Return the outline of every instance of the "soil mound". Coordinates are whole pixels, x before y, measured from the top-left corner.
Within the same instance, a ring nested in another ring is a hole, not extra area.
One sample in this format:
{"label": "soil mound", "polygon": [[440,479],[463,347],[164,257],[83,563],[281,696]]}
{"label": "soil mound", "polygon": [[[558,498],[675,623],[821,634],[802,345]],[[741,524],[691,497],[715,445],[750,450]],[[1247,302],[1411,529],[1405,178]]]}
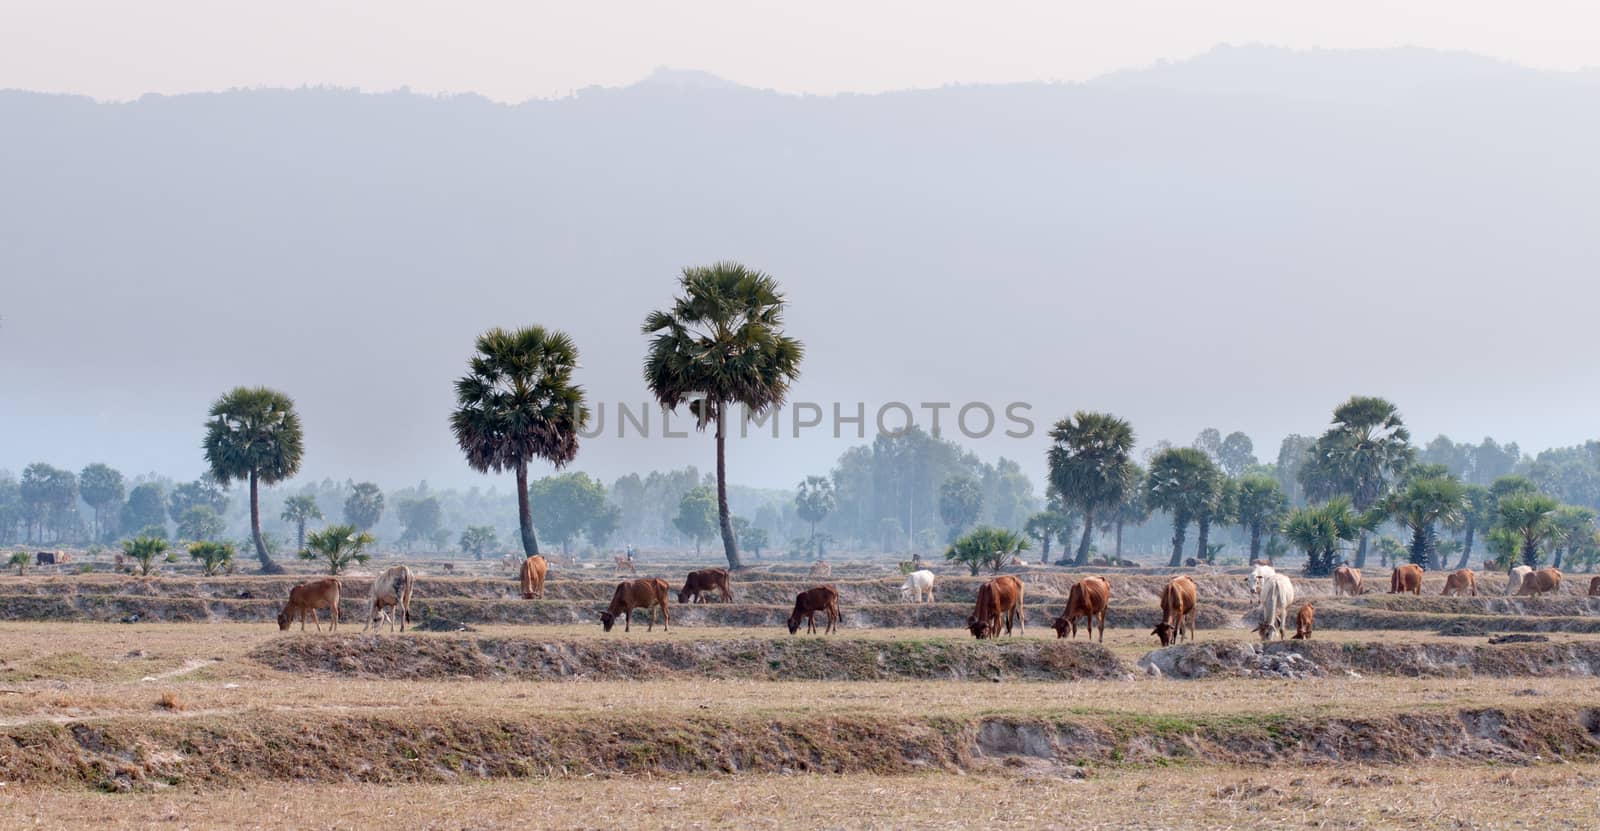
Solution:
{"label": "soil mound", "polygon": [[1188,644],[1152,651],[1138,661],[1139,668],[1148,673],[1183,679],[1214,677],[1281,677],[1302,678],[1341,673],[1413,677],[1600,677],[1600,642],[1511,642],[1498,644],[1286,641],[1264,644],[1240,641]]}

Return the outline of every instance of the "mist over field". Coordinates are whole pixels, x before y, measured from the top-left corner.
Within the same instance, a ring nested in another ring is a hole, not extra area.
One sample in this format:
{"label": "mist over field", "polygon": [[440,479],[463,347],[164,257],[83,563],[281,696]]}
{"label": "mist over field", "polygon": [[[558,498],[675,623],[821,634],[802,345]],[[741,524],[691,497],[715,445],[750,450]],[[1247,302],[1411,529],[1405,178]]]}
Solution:
{"label": "mist over field", "polygon": [[[1545,73],[1463,54],[1413,50],[1295,52],[1256,46],[1117,73],[1087,83],[959,86],[878,95],[799,97],[737,87],[690,71],[511,107],[476,97],[255,89],[100,104],[82,97],[0,92],[0,469],[44,460],[73,469],[94,461],[188,480],[201,470],[200,433],[208,404],[236,384],[271,385],[294,397],[307,425],[304,477],[448,485],[490,484],[467,468],[446,426],[474,336],[491,326],[556,326],[571,333],[583,354],[578,380],[606,408],[606,435],[585,441],[574,466],[606,481],[633,471],[711,464],[711,440],[615,438],[616,406],[650,400],[640,372],[648,311],[667,305],[682,267],[732,258],[772,273],[789,296],[788,330],[808,347],[792,402],[819,402],[823,426],[792,435],[787,407],[781,437],[736,440],[730,477],[751,486],[787,488],[870,438],[874,413],[886,402],[982,402],[1003,414],[994,436],[944,434],[985,457],[1015,459],[1041,483],[1051,421],[1081,408],[1113,411],[1133,423],[1142,449],[1163,438],[1183,445],[1203,427],[1245,431],[1267,461],[1288,432],[1315,435],[1351,393],[1382,395],[1398,404],[1418,437],[1492,435],[1528,451],[1580,443],[1594,436],[1592,320],[1600,268],[1600,80],[1594,73]],[[867,412],[867,436],[833,439],[831,406]],[[1004,408],[1025,401],[1036,429],[1027,438],[1006,438]]]}

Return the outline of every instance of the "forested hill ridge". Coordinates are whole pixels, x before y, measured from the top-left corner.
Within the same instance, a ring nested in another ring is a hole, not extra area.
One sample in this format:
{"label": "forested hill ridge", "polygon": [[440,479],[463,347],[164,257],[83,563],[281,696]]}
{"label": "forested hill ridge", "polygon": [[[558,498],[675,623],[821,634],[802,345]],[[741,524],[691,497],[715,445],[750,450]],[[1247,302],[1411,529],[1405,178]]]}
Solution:
{"label": "forested hill ridge", "polygon": [[[570,331],[582,351],[582,382],[597,400],[642,402],[640,320],[667,300],[680,267],[732,257],[777,275],[790,299],[787,325],[809,348],[795,399],[818,401],[1028,401],[1041,425],[1083,407],[1112,409],[1139,425],[1141,442],[1190,435],[1209,424],[1237,425],[1265,445],[1322,427],[1329,402],[1363,389],[1403,402],[1410,423],[1435,434],[1516,436],[1528,452],[1589,439],[1597,395],[1590,377],[1600,218],[1600,85],[1595,72],[1542,73],[1467,55],[1410,50],[1296,52],[1244,46],[1083,83],[965,86],[877,95],[792,96],[670,75],[633,86],[511,106],[468,95],[365,94],[339,89],[245,90],[111,102],[13,91],[0,94],[0,276],[0,380],[13,397],[4,428],[34,455],[76,468],[94,461],[186,479],[194,462],[193,426],[213,396],[240,383],[267,384],[293,395],[308,424],[307,476],[474,485],[443,426],[471,340],[488,326],[540,323]],[[754,486],[787,488],[854,442],[819,434],[734,451],[735,469]],[[589,441],[579,463],[606,482],[635,470],[710,466],[705,441]],[[1041,480],[1044,430],[1027,440],[961,441],[986,458],[1018,458]]]}

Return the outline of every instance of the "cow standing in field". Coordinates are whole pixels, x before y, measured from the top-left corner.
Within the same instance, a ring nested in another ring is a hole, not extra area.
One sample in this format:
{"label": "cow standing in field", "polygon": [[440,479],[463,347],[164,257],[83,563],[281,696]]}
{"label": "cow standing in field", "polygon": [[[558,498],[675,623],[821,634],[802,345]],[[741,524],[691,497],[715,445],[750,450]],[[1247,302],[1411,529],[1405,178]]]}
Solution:
{"label": "cow standing in field", "polygon": [[1525,578],[1533,572],[1533,568],[1526,565],[1519,565],[1510,569],[1508,573],[1508,580],[1506,592],[1509,595],[1515,595],[1519,593],[1520,586]]}
{"label": "cow standing in field", "polygon": [[1561,570],[1547,567],[1539,569],[1524,577],[1517,591],[1517,596],[1532,596],[1557,591],[1563,576]]}
{"label": "cow standing in field", "polygon": [[[405,626],[409,619],[409,608],[414,582],[411,570],[406,565],[397,565],[389,568],[373,582],[370,593],[369,613],[362,631],[366,631],[382,617],[390,622],[391,631],[397,620],[401,632],[405,631]],[[389,617],[389,608],[394,610],[393,617]]]}
{"label": "cow standing in field", "polygon": [[842,618],[838,605],[838,592],[831,586],[813,587],[797,594],[794,609],[787,621],[787,626],[791,635],[796,634],[803,618],[807,623],[808,634],[816,634],[815,615],[819,610],[827,614],[827,624],[823,634],[833,633]]}
{"label": "cow standing in field", "polygon": [[1591,579],[1587,594],[1592,597],[1596,596],[1600,596],[1600,576],[1596,576]]}
{"label": "cow standing in field", "polygon": [[1420,595],[1424,572],[1421,566],[1414,564],[1406,564],[1395,567],[1391,574],[1391,584],[1390,593],[1408,593]]}
{"label": "cow standing in field", "polygon": [[1298,610],[1296,617],[1296,633],[1292,639],[1307,640],[1311,638],[1314,622],[1315,611],[1311,603],[1307,603]]}
{"label": "cow standing in field", "polygon": [[1473,570],[1464,568],[1456,571],[1448,575],[1441,596],[1477,596],[1476,574]]}
{"label": "cow standing in field", "polygon": [[911,572],[907,575],[905,583],[900,587],[900,595],[903,601],[910,600],[918,603],[922,603],[925,594],[927,603],[935,602],[934,596],[935,574],[930,570],[923,569]]}
{"label": "cow standing in field", "polygon": [[618,584],[608,609],[599,615],[605,632],[610,632],[618,616],[625,621],[625,632],[631,631],[631,612],[635,609],[648,609],[652,615],[648,631],[653,631],[657,605],[661,610],[665,632],[669,631],[670,619],[668,608],[669,587],[665,580],[658,578],[643,578],[623,582]]}
{"label": "cow standing in field", "polygon": [[339,578],[329,577],[303,583],[292,588],[288,601],[276,618],[281,632],[287,630],[297,615],[303,632],[306,614],[310,614],[318,632],[322,631],[317,611],[324,608],[330,609],[331,621],[330,631],[337,631],[341,587]]}
{"label": "cow standing in field", "polygon": [[1099,642],[1103,643],[1106,613],[1110,594],[1110,584],[1104,577],[1090,576],[1078,581],[1071,586],[1065,610],[1052,624],[1058,638],[1071,636],[1075,639],[1077,627],[1076,622],[1079,617],[1084,618],[1088,636],[1094,638],[1094,622],[1097,617],[1100,624]]}
{"label": "cow standing in field", "polygon": [[[1264,575],[1259,579],[1261,620],[1258,631],[1263,641],[1269,640],[1275,631],[1281,641],[1286,635],[1286,622],[1289,608],[1296,594],[1291,580],[1287,576],[1274,572]],[[1258,566],[1257,570],[1268,569],[1271,567]]]}
{"label": "cow standing in field", "polygon": [[1333,571],[1333,580],[1336,597],[1345,595],[1356,596],[1363,593],[1363,575],[1359,570],[1346,566],[1340,566]]}
{"label": "cow standing in field", "polygon": [[542,599],[544,595],[544,585],[548,568],[548,564],[545,558],[539,554],[525,559],[520,567],[519,580],[521,592],[523,599]]}
{"label": "cow standing in field", "polygon": [[976,639],[999,638],[1003,626],[1006,635],[1010,635],[1015,624],[1019,634],[1026,632],[1023,619],[1024,587],[1019,579],[1010,575],[1004,575],[985,582],[979,589],[973,614],[968,617],[968,629]]}
{"label": "cow standing in field", "polygon": [[1170,646],[1174,641],[1182,642],[1186,617],[1190,642],[1195,640],[1195,621],[1197,617],[1197,586],[1187,575],[1180,575],[1171,579],[1162,590],[1161,599],[1162,621],[1151,631],[1161,639],[1162,647]]}
{"label": "cow standing in field", "polygon": [[686,577],[685,583],[678,596],[680,604],[697,603],[705,603],[705,593],[713,590],[719,592],[722,602],[728,603],[734,600],[729,583],[729,571],[723,568],[710,568],[690,572]]}

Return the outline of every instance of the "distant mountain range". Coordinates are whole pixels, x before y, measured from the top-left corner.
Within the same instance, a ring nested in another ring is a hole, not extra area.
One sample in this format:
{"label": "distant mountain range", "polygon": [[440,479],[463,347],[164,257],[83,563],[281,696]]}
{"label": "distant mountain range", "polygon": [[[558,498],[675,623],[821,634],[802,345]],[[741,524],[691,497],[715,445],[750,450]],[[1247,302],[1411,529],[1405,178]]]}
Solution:
{"label": "distant mountain range", "polygon": [[[1184,440],[1206,426],[1250,431],[1267,458],[1284,432],[1316,432],[1335,403],[1357,390],[1395,397],[1418,432],[1519,441],[1526,450],[1593,437],[1595,277],[1600,273],[1600,72],[1544,73],[1469,55],[1411,49],[1308,52],[1240,46],[1077,84],[972,85],[878,95],[794,96],[743,88],[702,72],[660,69],[639,84],[507,107],[476,96],[365,94],[336,89],[246,90],[112,102],[11,91],[0,103],[0,392],[6,399],[0,466],[98,461],[187,477],[199,467],[199,427],[209,400],[236,383],[266,383],[291,391],[307,414],[310,475],[471,483],[444,424],[474,334],[489,326],[538,322],[570,330],[584,351],[584,380],[596,400],[642,403],[640,320],[669,299],[679,267],[733,257],[774,273],[791,295],[790,329],[811,347],[797,398],[821,402],[1029,402],[1040,424],[1078,408],[1112,409],[1133,419],[1143,441]],[[734,478],[779,487],[820,471],[849,442],[811,436],[735,446]],[[601,475],[710,460],[706,440],[591,440],[578,464]],[[1042,436],[966,442],[1041,472]]]}

